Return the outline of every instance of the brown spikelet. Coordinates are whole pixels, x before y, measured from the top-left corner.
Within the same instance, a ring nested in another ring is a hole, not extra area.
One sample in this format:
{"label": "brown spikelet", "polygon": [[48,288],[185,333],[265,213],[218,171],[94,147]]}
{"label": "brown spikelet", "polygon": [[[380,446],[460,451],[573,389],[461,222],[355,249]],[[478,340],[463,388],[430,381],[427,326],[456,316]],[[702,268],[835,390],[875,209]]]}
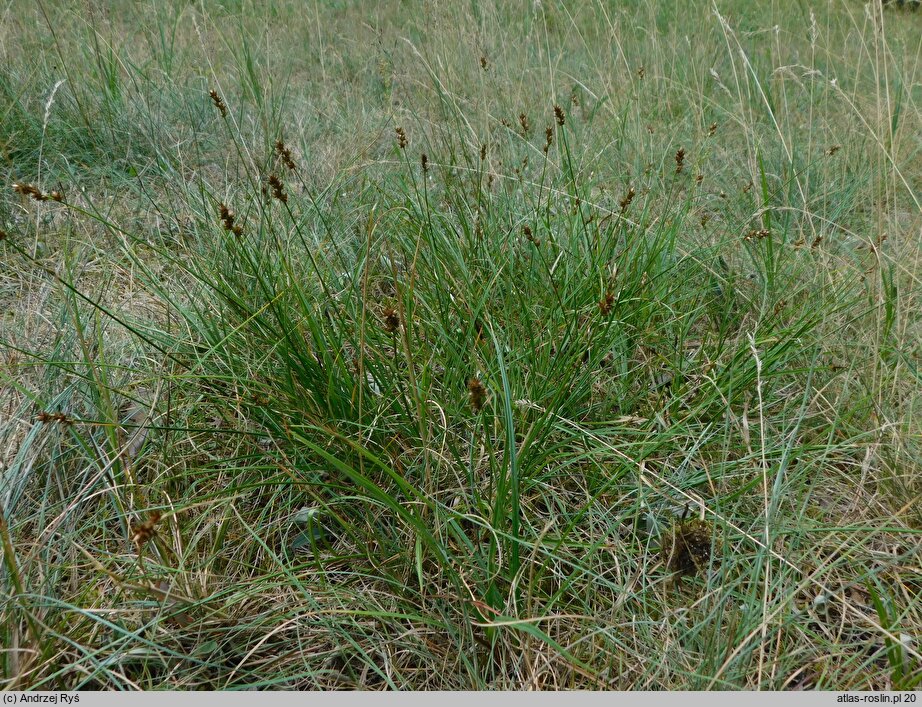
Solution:
{"label": "brown spikelet", "polygon": [[394,334],[399,330],[401,322],[399,314],[396,310],[390,307],[388,307],[382,310],[382,319],[385,330],[390,334]]}
{"label": "brown spikelet", "polygon": [[623,199],[619,202],[622,215],[626,212],[636,195],[635,189],[631,186]]}
{"label": "brown spikelet", "polygon": [[531,128],[528,118],[523,111],[519,116],[519,123],[521,127],[524,136],[529,136]]}
{"label": "brown spikelet", "polygon": [[709,126],[708,131],[708,136],[711,137],[715,135],[717,131],[718,127],[718,123],[714,122]]}
{"label": "brown spikelet", "polygon": [[242,235],[242,227],[238,224],[235,223],[235,215],[223,202],[219,206],[219,214],[222,225],[225,230],[233,233],[238,236]]}
{"label": "brown spikelet", "polygon": [[421,166],[424,173],[428,173],[429,163],[428,157],[426,153],[421,153]]}
{"label": "brown spikelet", "polygon": [[487,391],[480,379],[476,377],[472,377],[468,382],[467,386],[470,396],[470,404],[475,413],[479,413],[483,409],[487,396]]}
{"label": "brown spikelet", "polygon": [[487,70],[489,66],[489,63],[486,57],[487,56],[481,56],[480,59],[480,65],[482,70]]}
{"label": "brown spikelet", "polygon": [[271,189],[272,197],[284,203],[287,203],[288,197],[284,189],[284,185],[276,175],[273,174],[268,176],[268,184]]}
{"label": "brown spikelet", "polygon": [[525,224],[522,229],[523,234],[528,241],[532,243],[536,246],[540,246],[541,242],[533,233],[531,227],[527,224]]}
{"label": "brown spikelet", "polygon": [[552,144],[553,138],[553,131],[552,127],[548,126],[545,131],[546,141],[543,150],[545,154],[547,154]]}
{"label": "brown spikelet", "polygon": [[638,69],[637,71],[637,75],[640,80],[644,79],[645,75],[645,68],[642,64]]}
{"label": "brown spikelet", "polygon": [[555,104],[554,109],[555,119],[558,126],[562,127],[565,123],[565,116],[564,112],[562,108],[559,104]]}
{"label": "brown spikelet", "polygon": [[62,412],[54,412],[40,411],[36,417],[38,421],[46,424],[57,423],[66,426],[74,424],[74,420]]}
{"label": "brown spikelet", "polygon": [[14,183],[12,186],[13,190],[21,195],[29,197],[37,201],[47,201],[50,197],[42,192],[38,187],[32,184]]}
{"label": "brown spikelet", "polygon": [[744,237],[744,241],[760,240],[770,236],[770,230],[762,228],[764,229],[753,230],[749,231]]}
{"label": "brown spikelet", "polygon": [[487,151],[487,146],[485,143],[481,145],[480,150],[480,160],[483,161],[486,159]]}
{"label": "brown spikelet", "polygon": [[408,141],[407,136],[403,128],[398,126],[395,129],[398,147],[401,149],[405,149],[408,145]]}
{"label": "brown spikelet", "polygon": [[681,173],[683,170],[686,153],[684,148],[679,148],[675,155],[676,171],[675,169],[676,174]]}
{"label": "brown spikelet", "polygon": [[275,149],[277,153],[282,160],[283,163],[289,170],[296,171],[296,164],[293,159],[291,151],[280,138],[275,144]]}
{"label": "brown spikelet", "polygon": [[227,107],[222,98],[217,92],[216,90],[212,89],[208,92],[214,106],[219,110],[223,118],[227,116]]}
{"label": "brown spikelet", "polygon": [[147,520],[141,523],[132,525],[132,541],[137,545],[139,550],[157,534],[156,525],[163,515],[158,511],[152,511]]}
{"label": "brown spikelet", "polygon": [[834,155],[841,149],[841,145],[834,145],[830,147],[825,151],[826,156],[830,156]]}
{"label": "brown spikelet", "polygon": [[614,301],[614,295],[612,291],[608,290],[605,295],[605,296],[599,303],[599,308],[602,315],[608,315],[612,308]]}

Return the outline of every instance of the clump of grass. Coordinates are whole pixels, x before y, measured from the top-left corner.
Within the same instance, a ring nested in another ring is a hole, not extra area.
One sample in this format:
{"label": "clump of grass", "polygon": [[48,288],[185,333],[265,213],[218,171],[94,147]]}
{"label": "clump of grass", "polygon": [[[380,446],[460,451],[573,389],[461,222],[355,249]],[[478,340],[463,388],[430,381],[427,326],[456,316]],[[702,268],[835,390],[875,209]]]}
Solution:
{"label": "clump of grass", "polygon": [[[31,305],[0,333],[16,361],[3,361],[4,459],[0,636],[7,679],[26,687],[548,688],[867,687],[914,685],[920,671],[910,635],[922,624],[910,561],[914,386],[914,276],[897,256],[918,256],[911,243],[876,235],[862,251],[856,234],[914,223],[921,211],[901,183],[914,167],[904,131],[920,118],[906,102],[886,129],[843,118],[842,96],[815,72],[826,64],[855,72],[852,95],[878,96],[853,58],[824,53],[819,31],[852,31],[829,14],[811,36],[791,32],[792,47],[816,65],[789,83],[792,61],[740,42],[730,21],[702,12],[698,46],[626,40],[624,68],[590,49],[609,45],[596,9],[545,4],[539,29],[564,62],[558,67],[535,52],[470,51],[450,29],[474,20],[458,7],[440,9],[438,40],[377,61],[395,67],[382,104],[379,75],[363,75],[348,47],[324,48],[311,68],[337,104],[329,110],[273,78],[280,57],[262,56],[244,15],[224,58],[211,46],[216,75],[237,75],[233,114],[215,89],[195,101],[181,77],[182,53],[151,49],[185,124],[171,149],[165,117],[149,107],[152,151],[127,150],[135,178],[94,186],[93,172],[25,176],[4,197],[4,252],[18,262],[12,290],[30,293]],[[119,99],[122,63],[110,56],[99,98],[111,146],[142,101]],[[702,590],[692,606],[668,586],[672,574],[691,575]],[[616,10],[636,25],[662,26],[652,6]],[[748,19],[788,33],[789,24],[766,5]],[[31,184],[68,183],[68,202]],[[298,135],[298,160],[280,135]],[[58,141],[59,162],[76,164]],[[692,505],[704,520],[679,518]]]}

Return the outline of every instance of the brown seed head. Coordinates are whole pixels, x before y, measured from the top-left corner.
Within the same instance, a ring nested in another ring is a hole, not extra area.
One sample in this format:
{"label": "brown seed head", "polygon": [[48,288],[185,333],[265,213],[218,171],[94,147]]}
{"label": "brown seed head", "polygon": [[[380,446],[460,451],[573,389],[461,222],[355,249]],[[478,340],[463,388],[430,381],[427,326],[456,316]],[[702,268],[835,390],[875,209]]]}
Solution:
{"label": "brown seed head", "polygon": [[545,131],[546,138],[546,142],[543,149],[545,154],[547,154],[549,150],[553,140],[553,131],[552,127],[548,126]]}
{"label": "brown seed head", "polygon": [[642,65],[637,69],[637,74],[640,79],[643,79],[645,75],[645,69],[643,65]]}
{"label": "brown seed head", "polygon": [[554,109],[555,119],[558,126],[562,127],[565,123],[565,116],[564,112],[562,108],[559,104],[555,104]]}
{"label": "brown seed head", "polygon": [[32,184],[14,183],[12,186],[13,190],[21,195],[29,197],[37,201],[47,201],[50,197],[42,192],[38,187]]}
{"label": "brown seed head", "polygon": [[296,171],[296,165],[292,157],[291,151],[280,138],[276,142],[275,147],[277,154],[281,157],[282,161],[289,170]]}
{"label": "brown seed head", "polygon": [[268,184],[271,189],[272,197],[284,203],[287,203],[288,197],[284,189],[284,185],[276,175],[273,174],[268,176]]}
{"label": "brown seed head", "polygon": [[242,229],[241,225],[235,223],[235,215],[223,202],[219,206],[219,213],[223,228],[227,231],[231,232],[238,236],[242,235]]}
{"label": "brown seed head", "polygon": [[405,132],[403,128],[398,126],[395,129],[397,140],[398,147],[401,149],[405,149],[408,144],[408,140]]}
{"label": "brown seed head", "polygon": [[487,391],[480,379],[476,377],[472,377],[468,382],[467,386],[470,394],[470,404],[475,413],[479,413],[482,409],[486,401],[487,395]]}
{"label": "brown seed head", "polygon": [[523,234],[528,241],[532,243],[536,246],[540,246],[541,242],[540,239],[536,238],[528,224],[524,224],[522,230]]}
{"label": "brown seed head", "polygon": [[679,148],[675,155],[676,170],[675,170],[677,174],[682,172],[684,166],[684,162],[686,153],[684,148]]}
{"label": "brown seed head", "polygon": [[524,136],[528,136],[530,133],[531,127],[528,119],[525,113],[521,112],[519,118],[519,123],[521,127]]}
{"label": "brown seed head", "polygon": [[74,424],[74,420],[62,412],[54,412],[40,411],[37,416],[36,419],[40,422],[48,424],[57,423],[65,426]]}
{"label": "brown seed head", "polygon": [[833,145],[826,150],[825,153],[827,156],[831,156],[835,154],[841,149],[841,145]]}
{"label": "brown seed head", "polygon": [[426,153],[421,153],[421,166],[424,173],[428,172],[428,157]]}
{"label": "brown seed head", "polygon": [[227,107],[222,98],[217,92],[217,91],[213,89],[208,92],[214,105],[219,111],[223,117],[227,117]]}
{"label": "brown seed head", "polygon": [[718,124],[715,122],[709,126],[708,131],[708,135],[709,137],[713,136],[716,132],[718,128]]}
{"label": "brown seed head", "polygon": [[398,312],[389,306],[382,311],[382,318],[384,327],[387,332],[394,335],[399,329],[401,321]]}
{"label": "brown seed head", "polygon": [[631,186],[628,191],[621,201],[619,202],[622,214],[626,212],[636,195],[635,189]]}
{"label": "brown seed head", "polygon": [[132,540],[140,549],[157,534],[156,525],[162,517],[160,511],[152,511],[146,521],[132,526]]}
{"label": "brown seed head", "polygon": [[608,290],[605,295],[603,299],[599,303],[599,308],[602,315],[608,315],[612,308],[614,300],[614,295],[612,291]]}
{"label": "brown seed head", "polygon": [[480,160],[483,161],[486,159],[487,150],[487,146],[485,143],[481,145],[480,150]]}
{"label": "brown seed head", "polygon": [[753,230],[749,231],[744,237],[744,241],[760,240],[770,236],[770,230],[762,228],[764,229]]}
{"label": "brown seed head", "polygon": [[486,57],[481,55],[480,60],[480,65],[482,70],[487,70],[489,63]]}

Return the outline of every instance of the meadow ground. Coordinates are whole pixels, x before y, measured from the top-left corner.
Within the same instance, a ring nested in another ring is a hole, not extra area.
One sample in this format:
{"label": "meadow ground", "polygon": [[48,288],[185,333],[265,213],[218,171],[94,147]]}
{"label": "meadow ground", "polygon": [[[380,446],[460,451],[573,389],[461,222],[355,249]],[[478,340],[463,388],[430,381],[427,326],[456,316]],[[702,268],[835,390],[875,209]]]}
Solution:
{"label": "meadow ground", "polygon": [[922,213],[922,11],[850,0],[561,2],[553,0],[74,3],[10,0],[0,16],[0,686],[19,689],[316,688],[912,689],[921,678],[919,272]]}

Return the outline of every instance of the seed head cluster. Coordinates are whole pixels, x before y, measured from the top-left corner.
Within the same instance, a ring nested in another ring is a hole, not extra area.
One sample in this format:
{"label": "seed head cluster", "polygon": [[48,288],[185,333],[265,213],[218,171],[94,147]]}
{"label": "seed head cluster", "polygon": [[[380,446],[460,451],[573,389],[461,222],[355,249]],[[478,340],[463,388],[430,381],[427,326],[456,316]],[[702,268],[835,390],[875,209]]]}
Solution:
{"label": "seed head cluster", "polygon": [[280,138],[275,144],[275,149],[283,163],[289,170],[294,171],[297,169],[296,164],[293,159],[291,151]]}
{"label": "seed head cluster", "polygon": [[401,149],[405,149],[408,145],[408,141],[407,136],[403,128],[398,126],[395,129],[398,147]]}
{"label": "seed head cluster", "polygon": [[50,200],[62,202],[64,198],[62,193],[58,191],[52,191],[47,193],[43,192],[40,188],[32,184],[18,183],[14,183],[12,187],[14,191],[24,196],[31,198],[36,201],[46,201]]}
{"label": "seed head cluster", "polygon": [[770,236],[770,231],[764,228],[763,229],[753,230],[749,231],[744,237],[744,241],[760,240]]}
{"label": "seed head cluster", "polygon": [[551,146],[553,139],[553,131],[552,127],[548,126],[545,131],[546,141],[543,150],[546,156]]}
{"label": "seed head cluster", "polygon": [[217,91],[213,89],[209,91],[209,95],[214,105],[219,111],[223,117],[227,117],[227,107],[222,98],[217,92]]}
{"label": "seed head cluster", "polygon": [[399,330],[401,321],[399,314],[396,310],[390,307],[386,307],[382,312],[382,318],[385,331],[393,335]]}
{"label": "seed head cluster", "polygon": [[636,195],[635,189],[631,186],[626,194],[619,203],[622,215],[626,212]]}
{"label": "seed head cluster", "polygon": [[219,213],[223,228],[227,231],[234,233],[234,235],[238,236],[242,235],[242,226],[236,223],[235,222],[235,215],[223,202],[219,206]]}
{"label": "seed head cluster", "polygon": [[63,425],[73,425],[74,420],[62,412],[54,412],[40,411],[37,416],[38,421],[46,424],[57,423]]}
{"label": "seed head cluster", "polygon": [[676,171],[675,169],[676,174],[680,173],[683,171],[686,152],[684,148],[679,148],[675,155]]}
{"label": "seed head cluster", "polygon": [[559,104],[555,104],[554,109],[555,119],[558,126],[562,127],[565,123],[565,116],[564,112],[562,108]]}
{"label": "seed head cluster", "polygon": [[602,315],[608,315],[612,308],[614,301],[614,294],[611,290],[607,290],[605,295],[603,299],[599,301],[599,309]]}
{"label": "seed head cluster", "polygon": [[146,521],[132,526],[132,540],[140,549],[157,534],[156,525],[162,517],[160,511],[152,511]]}
{"label": "seed head cluster", "polygon": [[541,241],[535,236],[531,228],[528,224],[525,224],[522,229],[523,234],[528,241],[532,243],[536,246],[540,246]]}
{"label": "seed head cluster", "polygon": [[526,114],[523,111],[519,116],[519,123],[522,130],[523,135],[527,137],[530,133],[531,129],[530,123]]}
{"label": "seed head cluster", "polygon": [[483,408],[485,404],[487,396],[487,391],[480,379],[476,377],[469,378],[467,386],[470,396],[470,404],[475,413],[479,413]]}
{"label": "seed head cluster", "polygon": [[283,203],[287,203],[288,197],[283,184],[279,178],[276,175],[272,174],[268,176],[268,184],[271,190],[272,197]]}

